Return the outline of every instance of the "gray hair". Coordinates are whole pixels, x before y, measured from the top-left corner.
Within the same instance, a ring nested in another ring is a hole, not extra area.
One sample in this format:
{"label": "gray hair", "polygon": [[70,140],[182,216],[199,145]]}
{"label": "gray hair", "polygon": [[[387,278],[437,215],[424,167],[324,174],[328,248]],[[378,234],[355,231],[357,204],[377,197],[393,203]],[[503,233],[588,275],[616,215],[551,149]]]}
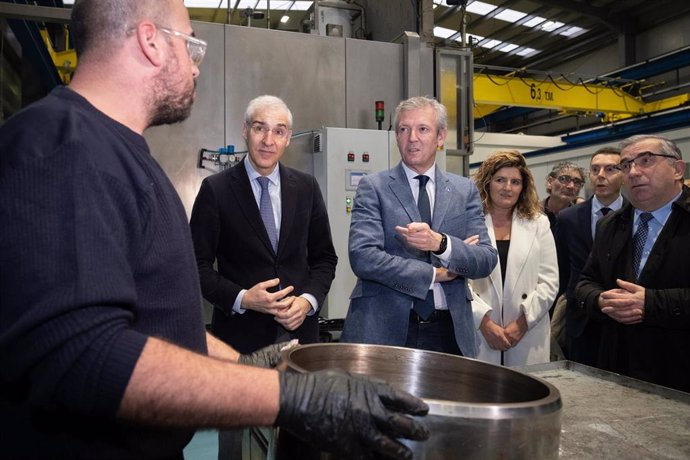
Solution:
{"label": "gray hair", "polygon": [[165,26],[170,13],[169,2],[157,0],[111,0],[107,1],[95,0],[76,0],[71,12],[70,30],[74,36],[76,53],[78,58],[91,53],[112,52],[113,44],[120,44],[130,29],[145,19],[158,24]]}
{"label": "gray hair", "polygon": [[437,129],[440,131],[447,128],[447,111],[445,107],[435,99],[427,96],[419,96],[410,98],[399,103],[395,110],[394,119],[394,127],[396,131],[398,130],[399,118],[401,113],[405,111],[421,109],[428,107],[433,108],[436,113]]}
{"label": "gray hair", "polygon": [[661,154],[670,155],[678,159],[682,160],[682,154],[675,142],[663,136],[647,134],[641,135],[634,135],[620,142],[619,147],[620,151],[634,144],[650,139],[658,141],[661,148]]}
{"label": "gray hair", "polygon": [[246,109],[244,118],[246,123],[250,124],[256,111],[267,108],[281,109],[286,112],[288,119],[288,129],[292,129],[293,117],[291,111],[283,100],[273,95],[262,95],[251,100]]}
{"label": "gray hair", "polygon": [[584,168],[583,168],[576,164],[570,161],[564,161],[556,164],[549,173],[548,176],[554,178],[558,177],[563,172],[567,170],[574,170],[578,172],[584,181],[586,177]]}

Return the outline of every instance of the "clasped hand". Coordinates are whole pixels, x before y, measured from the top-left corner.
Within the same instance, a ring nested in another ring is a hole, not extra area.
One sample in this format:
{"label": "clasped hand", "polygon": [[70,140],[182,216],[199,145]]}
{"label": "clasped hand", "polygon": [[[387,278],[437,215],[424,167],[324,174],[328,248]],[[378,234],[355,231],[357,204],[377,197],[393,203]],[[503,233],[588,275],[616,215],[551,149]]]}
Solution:
{"label": "clasped hand", "polygon": [[294,286],[288,286],[276,292],[269,292],[268,290],[280,285],[280,279],[276,278],[258,283],[246,291],[242,300],[242,307],[246,309],[251,309],[256,311],[274,316],[275,320],[288,330],[295,330],[301,325],[312,308],[311,304],[305,298],[288,295],[294,290]]}
{"label": "clasped hand", "polygon": [[480,326],[480,330],[490,348],[496,350],[505,351],[517,345],[524,336],[528,328],[525,316],[522,313],[518,319],[510,323],[504,328],[492,321],[487,314],[485,315]]}
{"label": "clasped hand", "polygon": [[624,324],[633,324],[642,323],[644,316],[645,288],[639,285],[619,279],[616,280],[619,287],[601,293],[598,300],[599,306],[602,312],[617,322]]}

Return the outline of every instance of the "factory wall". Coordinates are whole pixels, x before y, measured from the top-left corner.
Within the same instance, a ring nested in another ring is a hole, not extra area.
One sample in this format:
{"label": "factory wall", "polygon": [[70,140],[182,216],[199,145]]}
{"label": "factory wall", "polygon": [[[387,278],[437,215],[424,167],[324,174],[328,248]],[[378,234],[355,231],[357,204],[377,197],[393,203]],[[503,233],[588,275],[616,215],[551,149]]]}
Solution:
{"label": "factory wall", "polygon": [[[195,167],[200,148],[215,149],[232,144],[238,152],[246,149],[241,133],[244,111],[250,99],[263,94],[274,94],[284,99],[293,112],[294,120],[293,133],[297,134],[324,126],[375,129],[374,104],[379,99],[385,101],[386,119],[383,128],[387,129],[391,113],[399,101],[405,97],[403,44],[330,37],[228,25],[193,22],[197,35],[209,41],[208,54],[201,66],[197,89],[197,98],[190,118],[181,124],[151,128],[145,135],[154,155],[173,182],[189,215],[201,182],[205,176],[215,171],[211,164],[206,170]],[[304,143],[295,139],[282,159],[285,164],[307,172],[313,173],[311,153],[305,152]],[[420,52],[420,94],[433,94],[433,50],[422,45]]]}

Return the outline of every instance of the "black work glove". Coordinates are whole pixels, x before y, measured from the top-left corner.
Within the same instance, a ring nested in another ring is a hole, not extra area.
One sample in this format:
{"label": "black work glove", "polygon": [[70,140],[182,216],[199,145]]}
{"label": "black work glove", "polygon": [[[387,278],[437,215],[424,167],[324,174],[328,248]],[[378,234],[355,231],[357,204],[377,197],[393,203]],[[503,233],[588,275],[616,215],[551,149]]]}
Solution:
{"label": "black work glove", "polygon": [[364,459],[373,457],[375,453],[395,459],[412,459],[412,451],[393,438],[403,437],[415,440],[428,440],[429,433],[425,425],[404,414],[425,415],[428,411],[428,405],[421,400],[407,393],[393,388],[386,383],[348,374],[339,370],[328,370],[303,374],[280,373],[280,408],[276,424],[322,450],[332,451],[348,459]]}
{"label": "black work glove", "polygon": [[281,361],[281,352],[285,349],[293,348],[299,344],[295,338],[294,340],[273,344],[249,354],[241,354],[238,359],[238,363],[258,367],[269,368],[273,368]]}

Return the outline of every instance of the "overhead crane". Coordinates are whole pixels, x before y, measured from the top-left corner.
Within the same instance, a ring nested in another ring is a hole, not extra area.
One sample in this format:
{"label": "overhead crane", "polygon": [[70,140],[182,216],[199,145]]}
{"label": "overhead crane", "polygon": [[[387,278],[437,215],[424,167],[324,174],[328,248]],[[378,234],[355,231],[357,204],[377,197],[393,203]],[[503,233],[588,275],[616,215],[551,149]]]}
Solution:
{"label": "overhead crane", "polygon": [[[76,68],[77,61],[76,52],[72,46],[69,39],[69,28],[65,25],[60,25],[62,30],[57,34],[49,34],[47,27],[41,27],[39,31],[48,52],[63,83],[69,85],[72,75]],[[60,41],[54,44],[53,39]]]}
{"label": "overhead crane", "polygon": [[641,81],[615,79],[605,80],[600,79],[590,82],[579,79],[574,83],[563,76],[554,77],[549,74],[544,74],[543,78],[535,78],[524,76],[525,70],[517,69],[504,75],[492,75],[483,71],[483,67],[476,67],[473,78],[474,118],[479,119],[503,107],[525,107],[537,109],[556,110],[566,113],[571,112],[597,114],[605,123],[686,105],[690,100],[690,94],[684,94],[652,102],[645,102],[641,96],[635,96],[630,92],[639,92]]}

